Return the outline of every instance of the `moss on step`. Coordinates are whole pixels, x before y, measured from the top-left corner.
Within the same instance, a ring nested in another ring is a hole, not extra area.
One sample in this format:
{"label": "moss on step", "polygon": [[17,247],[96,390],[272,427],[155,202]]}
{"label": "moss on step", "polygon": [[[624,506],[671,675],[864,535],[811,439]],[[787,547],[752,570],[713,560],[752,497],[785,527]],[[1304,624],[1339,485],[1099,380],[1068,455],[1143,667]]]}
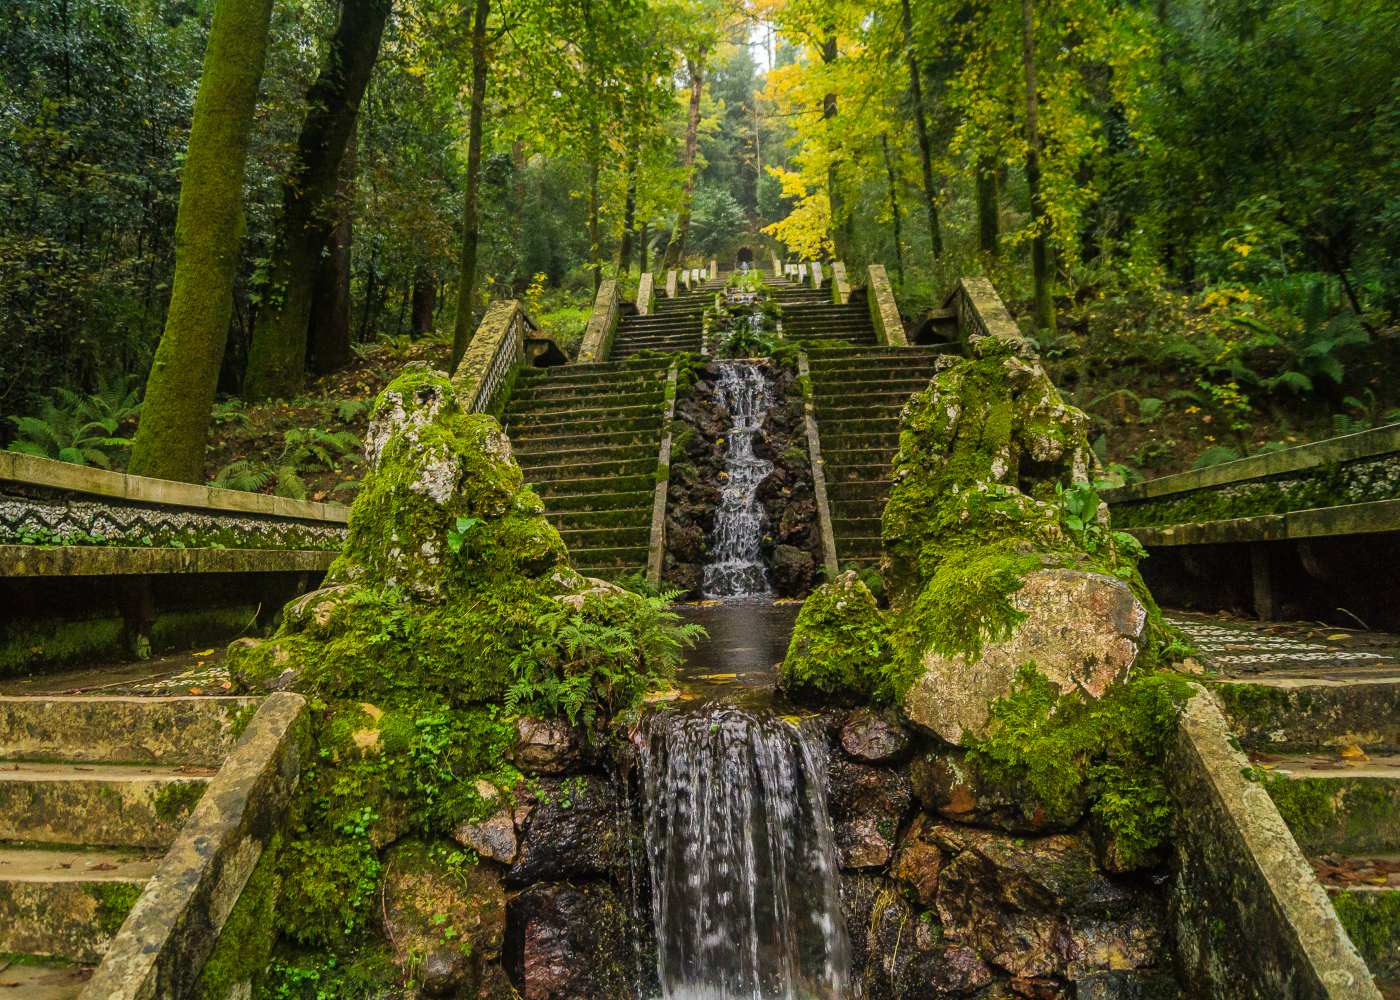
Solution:
{"label": "moss on step", "polygon": [[153,809],[156,816],[167,824],[182,821],[192,812],[202,796],[206,787],[203,782],[171,782],[161,789],[156,795],[153,801]]}
{"label": "moss on step", "polygon": [[1333,906],[1348,935],[1377,978],[1385,977],[1392,981],[1400,978],[1400,891],[1346,890],[1332,896]]}
{"label": "moss on step", "polygon": [[1291,777],[1264,769],[1256,769],[1285,822],[1303,851],[1354,854],[1400,851],[1400,783],[1392,779],[1345,776],[1345,772],[1332,776]]}
{"label": "moss on step", "polygon": [[83,890],[96,901],[95,918],[103,934],[108,937],[115,934],[144,890],[144,886],[125,882],[88,883]]}

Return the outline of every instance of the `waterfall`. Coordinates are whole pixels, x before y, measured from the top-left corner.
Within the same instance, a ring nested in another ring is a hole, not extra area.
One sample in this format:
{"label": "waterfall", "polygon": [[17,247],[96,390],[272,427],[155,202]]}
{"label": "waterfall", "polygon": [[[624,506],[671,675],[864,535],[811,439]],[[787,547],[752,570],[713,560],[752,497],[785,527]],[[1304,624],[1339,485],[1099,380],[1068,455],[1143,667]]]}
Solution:
{"label": "waterfall", "polygon": [[726,477],[715,519],[711,563],[704,568],[702,588],[707,597],[723,597],[769,593],[769,585],[761,551],[763,512],[757,498],[758,485],[772,472],[773,464],[754,455],[753,443],[772,404],[770,388],[764,370],[755,362],[720,361],[718,385],[732,421],[727,438]]}
{"label": "waterfall", "polygon": [[651,876],[653,921],[657,940],[659,977],[663,1000],[840,1000],[851,996],[848,945],[839,903],[836,857],[822,770],[815,751],[798,728],[768,713],[759,714],[728,705],[713,704],[701,709],[658,713],[650,719],[641,751],[646,848]]}

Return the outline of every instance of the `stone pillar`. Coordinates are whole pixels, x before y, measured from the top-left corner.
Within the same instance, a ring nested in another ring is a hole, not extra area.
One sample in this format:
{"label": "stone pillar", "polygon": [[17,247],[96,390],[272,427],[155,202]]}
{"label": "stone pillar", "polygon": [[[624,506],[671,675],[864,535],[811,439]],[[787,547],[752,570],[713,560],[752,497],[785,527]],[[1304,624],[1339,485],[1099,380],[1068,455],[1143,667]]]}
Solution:
{"label": "stone pillar", "polygon": [[652,272],[644,272],[639,279],[638,291],[636,301],[636,308],[639,315],[645,316],[650,314],[654,308],[655,300],[654,278]]}
{"label": "stone pillar", "polygon": [[850,296],[850,287],[844,262],[837,261],[832,264],[832,280],[833,300],[834,304],[848,304]]}
{"label": "stone pillar", "polygon": [[890,346],[908,346],[900,315],[885,267],[881,264],[870,264],[868,270],[867,299],[878,342]]}
{"label": "stone pillar", "polygon": [[595,304],[579,350],[577,361],[581,363],[593,363],[607,361],[620,316],[620,297],[616,279],[608,279],[601,283]]}
{"label": "stone pillar", "polygon": [[710,263],[709,277],[712,281],[718,279],[719,275],[719,271],[718,264],[716,259],[712,259]]}
{"label": "stone pillar", "polygon": [[1277,619],[1277,612],[1272,577],[1270,550],[1267,543],[1255,542],[1250,544],[1250,558],[1253,594],[1253,604],[1256,615],[1262,621],[1273,621]]}
{"label": "stone pillar", "polygon": [[783,277],[785,272],[783,262],[775,252],[771,254],[774,277],[779,278]]}
{"label": "stone pillar", "polygon": [[814,289],[820,290],[823,283],[823,271],[821,263],[813,261],[810,267],[811,284]]}
{"label": "stone pillar", "polygon": [[665,293],[668,298],[675,298],[677,294],[677,289],[678,273],[676,269],[669,269],[667,272]]}
{"label": "stone pillar", "polygon": [[796,277],[799,284],[807,285],[808,269],[806,262],[797,264]]}

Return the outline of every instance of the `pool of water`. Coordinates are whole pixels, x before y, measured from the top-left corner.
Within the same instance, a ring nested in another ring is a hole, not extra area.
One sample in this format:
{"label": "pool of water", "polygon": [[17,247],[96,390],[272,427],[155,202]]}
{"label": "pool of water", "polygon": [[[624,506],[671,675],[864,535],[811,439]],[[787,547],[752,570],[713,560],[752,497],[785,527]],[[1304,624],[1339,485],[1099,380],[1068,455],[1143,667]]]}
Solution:
{"label": "pool of water", "polygon": [[681,688],[700,697],[721,697],[726,700],[750,702],[771,699],[777,675],[777,667],[784,658],[801,601],[777,601],[765,596],[749,596],[677,606],[676,610],[684,620],[704,625],[710,636],[688,652],[679,673],[678,682]]}

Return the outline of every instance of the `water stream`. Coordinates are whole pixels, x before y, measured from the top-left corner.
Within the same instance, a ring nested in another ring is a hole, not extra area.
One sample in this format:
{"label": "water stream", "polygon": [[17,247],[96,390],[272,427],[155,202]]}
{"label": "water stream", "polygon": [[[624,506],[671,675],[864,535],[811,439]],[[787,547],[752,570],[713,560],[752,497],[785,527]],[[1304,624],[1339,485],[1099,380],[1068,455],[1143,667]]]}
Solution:
{"label": "water stream", "polygon": [[645,841],[651,879],[653,920],[658,944],[657,969],[663,1000],[836,1000],[850,996],[849,951],[839,901],[836,858],[820,756],[800,729],[770,712],[755,712],[720,702],[692,709],[658,713],[650,718],[641,749]]}
{"label": "water stream", "polygon": [[770,593],[770,588],[761,550],[763,511],[757,496],[758,485],[773,471],[772,463],[754,454],[754,443],[773,401],[768,379],[760,364],[750,361],[719,361],[719,388],[732,420],[727,439],[725,479],[715,520],[710,563],[704,569],[702,588],[707,597],[717,598]]}

